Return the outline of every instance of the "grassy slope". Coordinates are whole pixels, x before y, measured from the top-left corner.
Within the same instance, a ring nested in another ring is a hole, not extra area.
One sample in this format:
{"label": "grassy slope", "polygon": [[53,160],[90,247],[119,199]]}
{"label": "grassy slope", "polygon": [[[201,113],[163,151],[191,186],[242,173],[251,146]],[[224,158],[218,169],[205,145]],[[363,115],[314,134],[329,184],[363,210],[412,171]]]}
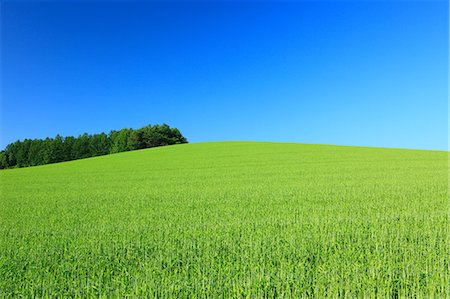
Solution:
{"label": "grassy slope", "polygon": [[448,152],[442,152],[272,143],[226,142],[189,144],[150,149],[38,167],[0,171],[0,295],[117,297],[132,296],[184,297],[189,296],[324,296],[426,296],[449,297],[448,194]]}

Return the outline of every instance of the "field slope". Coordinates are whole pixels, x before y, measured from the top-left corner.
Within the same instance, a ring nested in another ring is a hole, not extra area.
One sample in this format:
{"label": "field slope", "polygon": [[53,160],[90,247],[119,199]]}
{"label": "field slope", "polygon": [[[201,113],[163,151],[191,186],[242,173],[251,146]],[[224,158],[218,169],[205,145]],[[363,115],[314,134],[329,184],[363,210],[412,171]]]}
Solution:
{"label": "field slope", "polygon": [[254,142],[219,142],[169,146],[37,167],[0,171],[0,297],[159,297],[344,297],[426,297],[449,298],[449,229],[448,152]]}

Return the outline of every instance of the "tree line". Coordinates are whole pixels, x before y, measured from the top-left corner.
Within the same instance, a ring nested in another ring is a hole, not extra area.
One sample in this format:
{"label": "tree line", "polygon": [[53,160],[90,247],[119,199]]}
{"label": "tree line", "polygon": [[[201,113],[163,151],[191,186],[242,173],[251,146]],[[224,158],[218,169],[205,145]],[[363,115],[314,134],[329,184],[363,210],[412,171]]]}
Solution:
{"label": "tree line", "polygon": [[73,160],[121,152],[160,146],[176,144],[187,143],[187,139],[183,136],[177,128],[171,128],[166,124],[161,125],[148,125],[137,130],[125,128],[120,130],[113,130],[108,133],[110,134],[102,133],[90,135],[85,133],[76,137],[71,136],[63,137],[58,134],[55,138],[37,139],[27,139],[8,144],[4,150],[0,152],[0,169],[33,166]]}

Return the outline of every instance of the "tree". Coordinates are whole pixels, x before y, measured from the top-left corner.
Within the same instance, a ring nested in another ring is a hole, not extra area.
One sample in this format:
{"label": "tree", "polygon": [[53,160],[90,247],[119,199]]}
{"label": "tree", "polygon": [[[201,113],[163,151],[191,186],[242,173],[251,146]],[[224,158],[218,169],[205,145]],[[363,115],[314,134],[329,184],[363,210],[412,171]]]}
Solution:
{"label": "tree", "polygon": [[130,133],[129,134],[129,129],[124,128],[116,133],[114,133],[114,142],[112,145],[111,149],[111,153],[116,153],[125,151],[129,150],[128,145],[128,140]]}
{"label": "tree", "polygon": [[90,140],[91,140],[90,147],[91,156],[96,156],[105,155],[109,153],[110,149],[110,142],[109,137],[104,133],[100,133],[102,134],[94,134]]}
{"label": "tree", "polygon": [[5,169],[9,167],[7,159],[6,153],[5,151],[1,151],[0,154],[0,169]]}
{"label": "tree", "polygon": [[36,139],[31,142],[28,154],[29,165],[32,166],[40,165],[45,164],[44,157],[44,152],[45,150],[44,145],[44,141],[42,140]]}
{"label": "tree", "polygon": [[166,124],[161,125],[149,125],[136,130],[125,128],[119,131],[112,130],[108,135],[104,133],[89,135],[85,133],[76,137],[69,136],[65,138],[58,134],[55,138],[37,139],[26,139],[23,141],[17,141],[6,146],[5,150],[0,152],[0,169],[18,167],[32,166],[84,158],[112,153],[127,151],[171,144],[185,143],[188,141],[181,134],[177,128],[171,128]]}
{"label": "tree", "polygon": [[49,139],[47,144],[48,148],[49,156],[49,163],[54,163],[64,161],[65,154],[64,150],[64,146],[63,141],[64,143],[63,137],[58,134],[54,139]]}
{"label": "tree", "polygon": [[64,162],[65,161],[69,161],[75,159],[73,151],[74,146],[76,139],[76,138],[72,136],[68,136],[64,138],[63,147]]}
{"label": "tree", "polygon": [[16,160],[17,154],[19,140],[18,142],[12,143],[7,145],[5,150],[7,165],[8,163],[8,167],[13,167],[17,165],[17,158]]}
{"label": "tree", "polygon": [[17,151],[16,154],[16,163],[18,167],[20,167],[29,166],[28,155],[29,148],[30,144],[30,140],[29,139],[25,139],[24,142],[17,141],[16,144]]}
{"label": "tree", "polygon": [[86,158],[91,156],[90,147],[90,136],[86,133],[84,133],[76,138],[72,149],[72,155],[73,159],[77,159]]}
{"label": "tree", "polygon": [[179,144],[186,143],[188,142],[186,138],[183,136],[182,135],[180,131],[176,128],[172,128],[171,131],[172,135],[171,137],[173,144]]}
{"label": "tree", "polygon": [[142,132],[139,128],[139,130],[134,130],[130,129],[128,138],[127,143],[127,149],[130,150],[135,150],[144,148],[142,142]]}

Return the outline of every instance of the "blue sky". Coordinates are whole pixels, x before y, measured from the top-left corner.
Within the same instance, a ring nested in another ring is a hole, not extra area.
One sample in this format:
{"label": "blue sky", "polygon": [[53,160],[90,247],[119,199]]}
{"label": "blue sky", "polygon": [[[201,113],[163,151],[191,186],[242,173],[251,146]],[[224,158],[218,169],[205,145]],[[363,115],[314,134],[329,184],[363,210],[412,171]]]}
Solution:
{"label": "blue sky", "polygon": [[18,139],[100,132],[127,127],[137,128],[148,124],[165,123],[177,127],[192,142],[228,140],[286,141],[293,142],[429,149],[448,149],[448,1],[400,1],[293,1],[279,2],[245,1],[148,2],[2,1],[1,46],[2,56],[1,132],[0,148]]}

